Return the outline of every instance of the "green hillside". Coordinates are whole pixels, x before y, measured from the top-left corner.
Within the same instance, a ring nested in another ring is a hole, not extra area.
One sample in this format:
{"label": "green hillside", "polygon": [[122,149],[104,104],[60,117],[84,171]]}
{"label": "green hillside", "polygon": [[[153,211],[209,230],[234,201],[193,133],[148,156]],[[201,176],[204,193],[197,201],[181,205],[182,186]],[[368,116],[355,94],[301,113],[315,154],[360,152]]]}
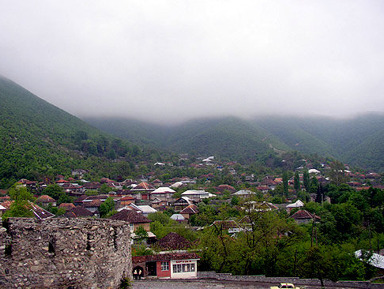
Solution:
{"label": "green hillside", "polygon": [[166,140],[170,129],[167,127],[136,120],[132,119],[113,117],[105,117],[101,118],[93,117],[88,117],[83,120],[104,131],[114,135],[118,137],[126,139],[130,141],[139,145],[145,145],[159,147],[165,147]]}
{"label": "green hillside", "polygon": [[163,149],[200,155],[213,155],[243,162],[255,161],[272,148],[276,151],[297,151],[307,154],[317,154],[323,157],[335,158],[352,165],[384,172],[384,146],[381,145],[384,139],[384,115],[370,114],[344,120],[320,117],[268,117],[258,118],[248,121],[235,118],[202,119],[190,121],[177,126],[167,127],[126,119],[101,120],[93,119],[87,119],[88,122],[103,130],[140,144],[148,144]]}
{"label": "green hillside", "polygon": [[273,148],[287,151],[290,147],[281,142],[274,136],[264,129],[252,123],[237,118],[229,117],[227,118],[194,120],[175,126],[161,126],[130,119],[107,119],[87,118],[86,121],[99,128],[114,135],[125,138],[137,144],[149,144],[160,149],[180,153],[188,153],[197,156],[204,156],[213,155],[230,160],[236,160],[245,163],[251,162],[259,159],[268,152],[273,152]]}
{"label": "green hillside", "polygon": [[[141,157],[149,157],[141,149],[117,138],[101,132],[88,124],[41,99],[15,83],[1,76],[0,78],[0,187],[5,187],[20,178],[39,179],[46,177],[52,178],[57,174],[70,175],[72,169],[91,169],[90,178],[93,174],[116,175],[128,175],[133,165],[132,161]],[[122,162],[111,162],[117,159]]]}
{"label": "green hillside", "polygon": [[269,136],[268,132],[258,127],[237,118],[223,118],[221,119],[212,119],[189,122],[173,130],[168,139],[167,146],[175,151],[204,155],[216,155],[231,160],[236,160],[245,163],[257,160],[264,154],[271,150],[270,143],[273,143],[275,147],[286,148]]}
{"label": "green hillside", "polygon": [[180,153],[188,153],[197,156],[204,156],[213,155],[230,160],[235,160],[245,163],[252,162],[261,158],[261,156],[269,152],[273,153],[273,149],[286,150],[290,148],[281,142],[267,131],[260,127],[249,122],[236,118],[204,119],[194,120],[175,126],[161,126],[130,119],[105,119],[87,118],[86,121],[99,128],[120,137],[123,137],[133,142],[140,144],[149,144],[160,149]]}
{"label": "green hillside", "polygon": [[311,118],[288,118],[258,119],[255,122],[272,133],[291,148],[306,153],[316,153],[320,155],[334,157],[348,164],[378,171],[384,171],[384,149],[382,145],[384,138],[384,116],[379,114],[369,114],[349,119]]}

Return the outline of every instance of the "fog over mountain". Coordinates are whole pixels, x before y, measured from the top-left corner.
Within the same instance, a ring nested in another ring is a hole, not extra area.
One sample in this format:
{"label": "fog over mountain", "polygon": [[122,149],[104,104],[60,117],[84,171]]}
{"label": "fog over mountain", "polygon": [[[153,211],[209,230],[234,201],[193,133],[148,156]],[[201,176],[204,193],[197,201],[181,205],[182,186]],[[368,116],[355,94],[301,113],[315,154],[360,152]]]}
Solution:
{"label": "fog over mountain", "polygon": [[1,58],[0,73],[20,84],[49,102],[77,116],[119,116],[166,123],[172,123],[198,117],[212,117],[231,115],[248,118],[268,114],[348,116],[367,111],[384,111],[384,35],[383,1],[330,0],[312,1],[247,1],[185,1],[139,0],[106,2],[102,1],[0,1],[0,44]]}

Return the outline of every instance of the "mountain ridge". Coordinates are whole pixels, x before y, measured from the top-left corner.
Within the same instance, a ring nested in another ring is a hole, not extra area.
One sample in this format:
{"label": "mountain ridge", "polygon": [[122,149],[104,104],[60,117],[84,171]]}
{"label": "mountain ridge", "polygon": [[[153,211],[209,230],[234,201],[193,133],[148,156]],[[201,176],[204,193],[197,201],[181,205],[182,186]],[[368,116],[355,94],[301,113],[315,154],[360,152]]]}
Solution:
{"label": "mountain ridge", "polygon": [[[87,123],[40,98],[14,82],[2,76],[0,82],[0,187],[7,187],[19,179],[24,178],[35,180],[47,177],[52,178],[58,174],[70,175],[73,169],[87,169],[91,172],[88,177],[128,175],[133,172],[133,161],[147,157],[152,153],[135,147],[131,143],[119,139],[94,127]],[[113,161],[118,159],[125,159],[124,165]]]}
{"label": "mountain ridge", "polygon": [[[158,148],[172,150],[179,152],[207,155],[217,155],[227,157],[231,156],[236,160],[245,161],[252,158],[255,154],[260,155],[268,153],[268,148],[272,147],[278,150],[289,151],[295,150],[307,154],[317,154],[327,157],[338,159],[354,166],[382,171],[384,167],[384,150],[380,144],[384,139],[384,115],[379,113],[371,113],[346,119],[338,119],[327,117],[291,117],[281,116],[257,117],[250,120],[246,120],[234,117],[227,117],[191,120],[177,125],[168,126],[154,125],[148,122],[122,118],[110,118],[113,122],[108,123],[108,119],[84,118],[85,121],[105,131],[138,143],[142,142],[141,135],[145,135],[146,141]],[[134,134],[136,139],[129,138],[129,134]],[[135,124],[133,131],[131,122]]]}

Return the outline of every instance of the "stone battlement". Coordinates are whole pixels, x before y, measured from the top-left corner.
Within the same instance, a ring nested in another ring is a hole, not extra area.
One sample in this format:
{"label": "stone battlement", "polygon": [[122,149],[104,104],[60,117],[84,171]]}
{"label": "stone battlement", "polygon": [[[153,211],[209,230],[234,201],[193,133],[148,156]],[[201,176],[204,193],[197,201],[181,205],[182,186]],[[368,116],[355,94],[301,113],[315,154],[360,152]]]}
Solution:
{"label": "stone battlement", "polygon": [[123,277],[131,277],[132,268],[129,223],[105,219],[79,219],[56,218],[41,221],[30,218],[9,218],[0,229],[0,288],[13,288],[24,287],[31,288],[118,288]]}

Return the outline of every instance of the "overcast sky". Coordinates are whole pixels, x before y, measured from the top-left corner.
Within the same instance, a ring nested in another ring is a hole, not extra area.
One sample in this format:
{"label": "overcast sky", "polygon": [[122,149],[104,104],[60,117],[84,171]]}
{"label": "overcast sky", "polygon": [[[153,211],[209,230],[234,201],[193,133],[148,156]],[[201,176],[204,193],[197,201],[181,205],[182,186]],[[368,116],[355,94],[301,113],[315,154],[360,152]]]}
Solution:
{"label": "overcast sky", "polygon": [[347,116],[368,111],[384,111],[384,0],[317,0],[272,0],[259,1],[197,0],[79,1],[36,1],[0,0],[0,74],[11,79],[45,100],[77,116],[101,116],[112,115],[167,122],[199,117],[230,115],[249,117],[267,114],[278,114]]}

